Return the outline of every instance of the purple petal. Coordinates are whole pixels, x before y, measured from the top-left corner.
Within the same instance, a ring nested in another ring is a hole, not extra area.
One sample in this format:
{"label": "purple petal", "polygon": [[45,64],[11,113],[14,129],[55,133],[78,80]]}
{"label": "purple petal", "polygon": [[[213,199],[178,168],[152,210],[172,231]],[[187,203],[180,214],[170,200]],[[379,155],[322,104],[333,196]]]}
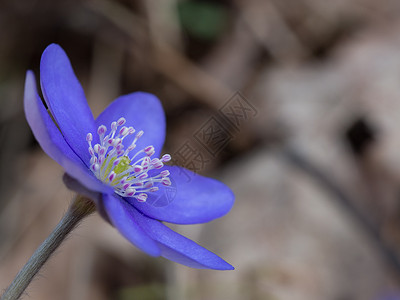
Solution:
{"label": "purple petal", "polygon": [[152,218],[173,223],[184,224],[204,223],[225,215],[231,208],[234,202],[234,196],[231,190],[224,184],[216,180],[199,175],[180,167],[165,166],[162,170],[166,169],[170,171],[171,186],[166,187],[162,185],[158,185],[160,190],[150,194],[146,202],[130,201],[139,211]]}
{"label": "purple petal", "polygon": [[47,154],[64,168],[66,172],[79,181],[89,189],[96,191],[104,192],[110,189],[93,176],[92,172],[85,166],[81,160],[71,149],[65,140],[48,113],[37,93],[35,78],[33,72],[28,71],[26,77],[24,99],[24,108],[27,120],[35,137],[43,149]]}
{"label": "purple petal", "polygon": [[128,239],[130,242],[143,251],[153,256],[158,256],[162,253],[156,242],[139,227],[136,220],[135,216],[137,212],[132,206],[127,203],[122,199],[113,196],[108,194],[103,194],[103,204],[106,211],[112,223],[124,237]]}
{"label": "purple petal", "polygon": [[140,214],[139,212],[135,211],[134,215],[139,225],[151,238],[158,242],[161,249],[161,255],[168,259],[187,266],[195,268],[204,269],[228,270],[232,270],[235,268],[215,254],[206,249],[189,239],[177,233],[161,223],[160,222]]}
{"label": "purple petal", "polygon": [[63,177],[63,181],[65,185],[68,189],[72,190],[83,196],[92,200],[93,200],[96,205],[96,209],[101,213],[102,201],[102,193],[96,191],[90,190],[84,186],[77,180],[66,173],[64,173]]}
{"label": "purple petal", "polygon": [[90,156],[86,140],[86,136],[89,132],[94,133],[95,129],[93,116],[85,98],[84,92],[78,80],[75,75],[69,60],[65,52],[59,45],[51,44],[45,50],[42,55],[40,67],[40,77],[43,94],[47,104],[55,120],[62,132],[67,142],[73,150],[84,162],[88,167]]}
{"label": "purple petal", "polygon": [[143,136],[137,141],[137,147],[131,152],[133,153],[151,145],[155,148],[155,158],[159,155],[165,139],[165,132],[166,128],[165,121],[165,115],[161,104],[158,98],[152,94],[141,92],[137,92],[122,96],[113,101],[99,116],[95,121],[96,126],[105,125],[109,131],[110,129],[110,124],[123,116],[126,120],[126,124],[123,126],[132,126],[136,131],[135,133],[125,138],[124,143],[125,147],[128,147],[132,142],[137,132],[143,130],[144,132]]}

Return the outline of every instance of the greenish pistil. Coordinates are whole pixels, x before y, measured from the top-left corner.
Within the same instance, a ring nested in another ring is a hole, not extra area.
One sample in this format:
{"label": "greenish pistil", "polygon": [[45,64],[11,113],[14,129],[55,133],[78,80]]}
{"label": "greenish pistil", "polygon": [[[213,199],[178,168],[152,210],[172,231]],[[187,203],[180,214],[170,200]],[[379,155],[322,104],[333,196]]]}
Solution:
{"label": "greenish pistil", "polygon": [[[133,166],[130,165],[131,161],[128,156],[123,156],[119,158],[117,157],[112,157],[110,160],[106,159],[103,163],[100,168],[104,174],[103,178],[102,176],[102,181],[104,181],[107,179],[107,175],[111,172],[113,172],[117,175],[118,175],[126,171]],[[113,180],[113,184],[118,177],[118,176]]]}
{"label": "greenish pistil", "polygon": [[[131,160],[126,156],[124,156],[120,158],[120,162],[117,164],[113,171],[117,174],[119,174],[127,170],[131,167],[130,162],[131,164]],[[113,158],[113,160],[114,162],[116,158]]]}

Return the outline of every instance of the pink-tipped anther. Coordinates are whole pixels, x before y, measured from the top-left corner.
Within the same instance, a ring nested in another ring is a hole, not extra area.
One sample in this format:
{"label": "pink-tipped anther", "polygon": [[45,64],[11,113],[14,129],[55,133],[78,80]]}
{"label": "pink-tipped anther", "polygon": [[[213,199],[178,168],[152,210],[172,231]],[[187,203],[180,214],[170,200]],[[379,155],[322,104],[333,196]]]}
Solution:
{"label": "pink-tipped anther", "polygon": [[101,124],[98,128],[97,132],[99,136],[100,136],[104,135],[107,130],[106,126],[102,125]]}
{"label": "pink-tipped anther", "polygon": [[160,174],[162,177],[166,177],[170,175],[170,174],[169,170],[164,170],[160,172]]}
{"label": "pink-tipped anther", "polygon": [[139,202],[146,202],[148,196],[146,195],[148,194],[142,193],[140,194],[136,197]]}
{"label": "pink-tipped anther", "polygon": [[161,183],[165,186],[170,186],[171,184],[171,182],[169,178],[165,177],[163,179],[162,177]]}
{"label": "pink-tipped anther", "polygon": [[139,165],[135,165],[133,168],[135,173],[139,173],[144,169]]}
{"label": "pink-tipped anther", "polygon": [[109,181],[111,182],[115,179],[116,175],[116,173],[115,173],[112,171],[111,171],[108,177]]}
{"label": "pink-tipped anther", "polygon": [[126,119],[122,117],[117,121],[119,127],[120,126],[121,126],[125,124],[126,123]]}
{"label": "pink-tipped anther", "polygon": [[171,159],[171,155],[167,154],[164,154],[161,159],[162,162],[169,162]]}
{"label": "pink-tipped anther", "polygon": [[153,146],[146,146],[148,147],[144,148],[144,151],[146,155],[150,157],[151,156],[155,153],[155,150]]}

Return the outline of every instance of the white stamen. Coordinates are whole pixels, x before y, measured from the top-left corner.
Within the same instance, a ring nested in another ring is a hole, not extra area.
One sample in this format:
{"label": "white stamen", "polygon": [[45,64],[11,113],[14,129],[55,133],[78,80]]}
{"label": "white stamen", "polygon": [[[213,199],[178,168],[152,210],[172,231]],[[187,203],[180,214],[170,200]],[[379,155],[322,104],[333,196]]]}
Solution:
{"label": "white stamen", "polygon": [[164,154],[161,159],[162,162],[167,162],[171,160],[171,155],[168,154]]}
{"label": "white stamen", "polygon": [[99,148],[102,147],[98,144],[96,144],[93,149],[94,149],[95,153],[98,153],[99,152]]}
{"label": "white stamen", "polygon": [[137,197],[136,195],[136,199],[140,202],[144,202],[146,201],[148,196],[146,195],[148,194],[143,193],[139,194]]}
{"label": "white stamen", "polygon": [[117,122],[119,126],[121,126],[125,124],[126,123],[126,119],[122,117],[117,121],[119,122]]}

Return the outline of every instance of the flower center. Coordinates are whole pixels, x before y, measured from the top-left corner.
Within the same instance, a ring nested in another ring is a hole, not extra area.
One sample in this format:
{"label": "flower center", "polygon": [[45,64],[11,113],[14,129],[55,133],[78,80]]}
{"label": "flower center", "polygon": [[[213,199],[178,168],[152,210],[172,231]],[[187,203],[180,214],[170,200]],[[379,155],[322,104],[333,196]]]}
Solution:
{"label": "flower center", "polygon": [[99,143],[92,146],[93,137],[91,133],[88,133],[86,139],[89,145],[88,150],[91,156],[90,163],[90,169],[99,180],[113,187],[115,191],[119,196],[136,198],[139,202],[143,202],[147,201],[148,193],[156,192],[159,188],[153,184],[160,183],[166,186],[171,185],[168,170],[163,170],[153,176],[149,176],[148,172],[153,169],[163,169],[164,163],[171,160],[171,156],[167,153],[160,158],[149,158],[155,153],[154,146],[148,146],[138,151],[133,156],[129,153],[136,148],[136,142],[145,132],[139,131],[132,142],[125,150],[122,142],[126,137],[135,133],[135,128],[123,126],[126,122],[125,118],[121,118],[117,121],[111,123],[111,129],[110,133],[106,135],[107,129],[105,125],[100,125],[97,131],[99,138]]}

